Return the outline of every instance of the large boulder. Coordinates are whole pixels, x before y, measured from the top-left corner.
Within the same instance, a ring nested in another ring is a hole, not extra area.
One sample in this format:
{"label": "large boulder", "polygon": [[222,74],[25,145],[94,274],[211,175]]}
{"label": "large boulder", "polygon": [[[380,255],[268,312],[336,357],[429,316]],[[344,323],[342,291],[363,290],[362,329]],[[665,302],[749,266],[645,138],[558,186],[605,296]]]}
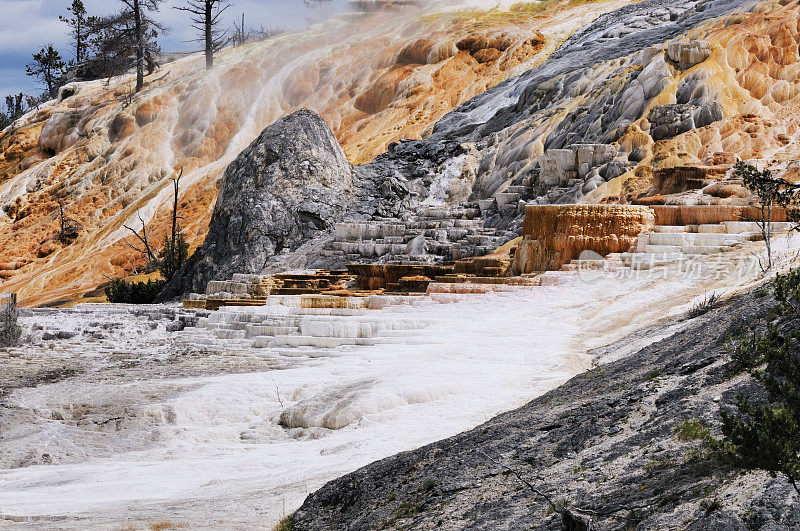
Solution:
{"label": "large boulder", "polygon": [[259,274],[271,258],[285,250],[292,251],[329,228],[348,212],[355,198],[352,170],[338,142],[325,122],[319,115],[307,110],[300,110],[272,124],[228,166],[223,177],[207,236],[202,246],[169,284],[161,297],[166,299],[191,291],[203,292],[208,281],[229,279],[234,273]]}

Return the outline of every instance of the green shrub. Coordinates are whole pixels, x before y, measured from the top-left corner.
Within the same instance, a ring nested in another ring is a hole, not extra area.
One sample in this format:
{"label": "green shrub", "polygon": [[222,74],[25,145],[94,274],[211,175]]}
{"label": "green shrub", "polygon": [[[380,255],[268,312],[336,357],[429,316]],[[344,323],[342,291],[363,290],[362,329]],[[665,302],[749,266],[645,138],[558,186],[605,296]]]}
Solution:
{"label": "green shrub", "polygon": [[644,374],[643,379],[643,381],[648,382],[655,380],[660,377],[662,376],[663,372],[661,369],[653,369]]}
{"label": "green shrub", "polygon": [[4,298],[0,300],[0,348],[16,346],[19,342],[22,331],[18,324],[18,311],[13,298],[6,299]]}
{"label": "green shrub", "polygon": [[800,268],[791,271],[784,275],[778,275],[773,282],[774,294],[778,304],[778,309],[784,314],[800,317]]}
{"label": "green shrub", "polygon": [[169,280],[181,267],[188,257],[188,245],[182,232],[176,232],[175,243],[168,235],[165,238],[164,245],[159,256],[159,267],[162,277]]}
{"label": "green shrub", "polygon": [[165,280],[149,280],[146,282],[136,282],[132,283],[122,279],[116,279],[109,284],[105,289],[105,293],[109,302],[114,303],[141,304],[149,304],[153,303],[162,290],[165,284]]}
{"label": "green shrub", "polygon": [[294,513],[284,517],[279,523],[275,526],[274,531],[291,531],[294,527]]}
{"label": "green shrub", "polygon": [[688,313],[688,317],[691,319],[701,316],[713,309],[717,304],[719,300],[719,295],[712,293],[704,297],[704,299],[693,306]]}
{"label": "green shrub", "polygon": [[749,333],[733,338],[727,343],[725,347],[730,357],[732,374],[736,374],[753,369],[763,364],[769,350],[776,342],[780,341],[779,335],[775,327],[770,326],[765,334],[761,334],[754,330]]}
{"label": "green shrub", "polygon": [[800,291],[800,275],[796,270],[777,279],[774,284],[776,297],[779,303],[779,316],[790,319],[779,329],[772,325],[767,334],[750,343],[740,340],[739,348],[743,351],[751,350],[745,355],[749,365],[766,363],[766,370],[750,370],[755,379],[763,385],[768,395],[768,401],[756,403],[742,396],[737,397],[736,412],[722,411],[723,440],[711,443],[717,452],[735,466],[746,468],[767,470],[774,476],[783,473],[799,494],[800,468],[800,323],[796,309],[797,295]]}
{"label": "green shrub", "polygon": [[677,425],[675,429],[675,435],[678,440],[685,441],[691,441],[704,439],[710,436],[710,430],[697,419],[689,419]]}

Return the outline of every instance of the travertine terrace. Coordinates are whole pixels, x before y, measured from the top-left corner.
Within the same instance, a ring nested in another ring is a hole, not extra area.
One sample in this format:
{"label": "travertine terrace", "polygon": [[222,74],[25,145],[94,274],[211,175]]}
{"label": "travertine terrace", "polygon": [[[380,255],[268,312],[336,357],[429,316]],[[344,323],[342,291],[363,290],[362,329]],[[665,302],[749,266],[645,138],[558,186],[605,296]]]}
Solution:
{"label": "travertine terrace", "polygon": [[[694,234],[735,240],[727,251],[691,258],[690,266],[700,275],[686,275],[686,260],[657,248],[608,258],[599,272],[594,262],[541,275],[532,285],[488,285],[448,282],[430,284],[427,295],[338,297],[271,294],[256,307],[225,307],[213,312],[162,306],[138,307],[87,305],[71,310],[27,310],[23,315],[27,345],[1,353],[3,398],[0,508],[11,525],[77,528],[168,524],[198,527],[212,520],[231,527],[269,526],[297,508],[308,494],[338,476],[386,456],[454,435],[537,396],[593,364],[590,350],[630,335],[624,350],[614,351],[612,358],[622,356],[669,333],[655,324],[683,325],[674,319],[711,291],[723,296],[747,287],[759,278],[750,253],[760,252],[761,244],[718,232]],[[796,242],[783,238],[774,244],[783,261],[796,255]],[[209,289],[231,289],[234,285],[222,283]],[[753,230],[746,224],[730,231]]]}
{"label": "travertine terrace", "polygon": [[[129,80],[81,85],[64,91],[65,99],[28,116],[3,138],[0,235],[2,275],[27,304],[75,296],[130,268],[122,223],[138,223],[137,211],[147,221],[154,239],[159,241],[167,225],[168,179],[179,165],[186,171],[181,206],[190,240],[199,246],[206,232],[221,170],[270,122],[295,108],[307,107],[321,112],[352,162],[368,162],[392,140],[432,134],[424,150],[412,152],[437,187],[447,190],[460,181],[462,192],[433,194],[452,202],[478,201],[485,217],[513,218],[519,199],[550,202],[615,201],[649,204],[749,204],[749,193],[725,175],[735,158],[758,159],[793,178],[794,92],[797,4],[766,0],[745,11],[745,1],[707,3],[700,12],[690,0],[667,5],[657,2],[650,8],[635,3],[608,18],[602,14],[623,7],[626,2],[554,3],[546,9],[502,6],[496,11],[380,12],[344,19],[337,24],[225,51],[211,76],[201,75],[198,58],[191,57],[169,64],[149,79],[148,89],[128,104]],[[84,226],[83,236],[66,248],[54,240],[56,196],[65,195],[68,213]],[[567,160],[565,152],[582,143],[598,146],[585,167]],[[446,111],[488,88],[484,94],[432,126]],[[445,139],[465,147],[449,154],[440,151]],[[277,70],[268,60],[277,53],[285,59]]]}
{"label": "travertine terrace", "polygon": [[[544,61],[567,36],[599,15],[627,2],[613,0],[589,8],[580,6],[549,10],[546,15],[511,10],[485,11],[451,6],[443,10],[414,8],[348,16],[308,30],[222,51],[213,72],[206,74],[198,55],[170,63],[148,78],[146,91],[131,98],[131,78],[76,85],[63,89],[61,99],[31,114],[0,136],[0,275],[26,305],[71,298],[131,268],[127,258],[137,258],[120,240],[131,235],[122,224],[139,226],[138,213],[146,221],[154,241],[160,242],[168,224],[169,179],[179,166],[184,169],[181,204],[183,227],[195,247],[205,238],[222,171],[269,123],[298,108],[314,109],[326,119],[352,163],[368,162],[395,140],[418,137],[442,115],[473,96]],[[64,198],[67,214],[82,224],[84,232],[76,243],[65,248],[55,239],[58,195]]]}
{"label": "travertine terrace", "polygon": [[[677,494],[663,473],[656,493],[648,478],[671,466],[649,458],[687,449],[673,439],[676,415],[698,414],[718,431],[720,404],[733,405],[735,388],[753,383],[745,373],[726,381],[722,346],[737,319],[724,313],[743,298],[748,315],[764,315],[764,235],[758,224],[758,200],[732,168],[741,159],[795,183],[800,177],[800,2],[793,0],[583,0],[455,1],[350,2],[359,9],[319,25],[221,51],[210,73],[197,54],[158,67],[139,94],[131,93],[131,76],[65,85],[59,95],[0,133],[0,292],[19,293],[23,343],[0,351],[0,527],[109,528],[263,528],[297,511],[297,529],[434,528],[549,526],[558,518],[537,505],[509,468],[481,460],[485,449],[535,475],[537,463],[547,461],[552,492],[575,490],[597,505],[608,491],[649,503],[599,516],[629,528],[635,511],[669,528],[716,531],[709,515],[731,514],[727,522],[797,522],[795,496],[784,479],[756,478],[767,495],[749,493],[745,475],[728,469],[720,481],[723,500],[706,500],[711,479],[688,479]],[[192,252],[152,305],[70,304],[108,281],[140,270],[142,260],[124,241],[143,223],[158,247],[170,224],[171,176],[182,171],[178,207]],[[784,208],[773,211],[775,271],[797,266],[799,243]],[[80,230],[75,240],[58,241],[58,199]],[[557,402],[512,412],[575,376]],[[691,349],[682,349],[684,331],[705,330]],[[433,484],[423,470],[445,454]],[[467,467],[458,462],[464,446],[476,451]],[[767,496],[777,508],[755,508]]]}
{"label": "travertine terrace", "polygon": [[655,216],[649,208],[612,205],[582,205],[578,206],[535,206],[527,207],[522,241],[518,245],[515,256],[514,270],[518,273],[555,270],[577,258],[585,251],[591,251],[604,257],[612,253],[626,252],[633,248],[639,236],[650,231],[655,224]]}

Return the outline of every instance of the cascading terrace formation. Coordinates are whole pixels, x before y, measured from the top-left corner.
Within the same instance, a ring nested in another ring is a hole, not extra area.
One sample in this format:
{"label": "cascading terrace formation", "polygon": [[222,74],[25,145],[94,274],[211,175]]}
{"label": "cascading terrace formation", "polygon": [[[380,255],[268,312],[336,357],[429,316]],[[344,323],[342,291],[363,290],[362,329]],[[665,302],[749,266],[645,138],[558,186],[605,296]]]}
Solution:
{"label": "cascading terrace formation", "polygon": [[[0,313],[10,307],[0,350],[0,523],[44,528],[273,528],[277,530],[430,529],[800,529],[798,413],[789,397],[797,324],[797,210],[800,176],[800,6],[797,0],[576,0],[474,1],[367,1],[310,11],[306,30],[248,32],[237,14],[235,40],[208,52],[169,55],[137,84],[136,71],[86,81],[81,63],[53,98],[18,114],[0,134]],[[146,301],[114,298],[121,289],[156,290]],[[782,423],[765,430],[759,419]],[[289,0],[275,0],[294,14]]]}

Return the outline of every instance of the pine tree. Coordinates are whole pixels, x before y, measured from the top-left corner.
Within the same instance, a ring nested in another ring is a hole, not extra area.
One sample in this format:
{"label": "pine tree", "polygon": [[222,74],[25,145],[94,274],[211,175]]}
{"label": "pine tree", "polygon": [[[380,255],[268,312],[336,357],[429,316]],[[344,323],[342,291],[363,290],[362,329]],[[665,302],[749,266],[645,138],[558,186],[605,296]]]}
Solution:
{"label": "pine tree", "polygon": [[25,106],[24,102],[25,96],[24,92],[19,94],[6,96],[5,100],[6,104],[6,112],[0,112],[0,130],[4,129],[10,125],[25,113]]}
{"label": "pine tree", "polygon": [[123,6],[119,12],[105,17],[89,17],[90,42],[95,54],[90,61],[89,70],[96,76],[108,76],[121,74],[133,66],[136,71],[136,92],[143,88],[145,72],[152,73],[156,67],[156,56],[160,51],[157,40],[160,32],[165,32],[166,28],[151,17],[150,13],[157,11],[164,0],[120,0]]}
{"label": "pine tree", "polygon": [[168,281],[181,267],[188,257],[188,244],[185,240],[183,232],[178,230],[174,239],[172,239],[169,234],[165,235],[164,245],[160,253],[159,269],[164,279]]}
{"label": "pine tree", "polygon": [[133,38],[134,42],[136,71],[136,92],[140,91],[144,85],[144,73],[147,50],[148,33],[155,38],[157,35],[154,28],[165,29],[150,17],[148,12],[158,12],[161,3],[165,0],[120,0],[126,7],[122,13],[132,20]]}
{"label": "pine tree", "polygon": [[38,52],[33,54],[33,62],[26,66],[26,73],[28,76],[35,77],[45,84],[48,96],[53,99],[57,94],[58,89],[64,78],[66,64],[63,60],[59,52],[51,45],[47,45]]}
{"label": "pine tree", "polygon": [[60,14],[58,19],[70,26],[70,34],[74,42],[75,50],[75,64],[81,63],[86,59],[88,46],[89,34],[89,18],[82,0],[73,0],[71,6],[66,9],[73,15],[70,19]]}

